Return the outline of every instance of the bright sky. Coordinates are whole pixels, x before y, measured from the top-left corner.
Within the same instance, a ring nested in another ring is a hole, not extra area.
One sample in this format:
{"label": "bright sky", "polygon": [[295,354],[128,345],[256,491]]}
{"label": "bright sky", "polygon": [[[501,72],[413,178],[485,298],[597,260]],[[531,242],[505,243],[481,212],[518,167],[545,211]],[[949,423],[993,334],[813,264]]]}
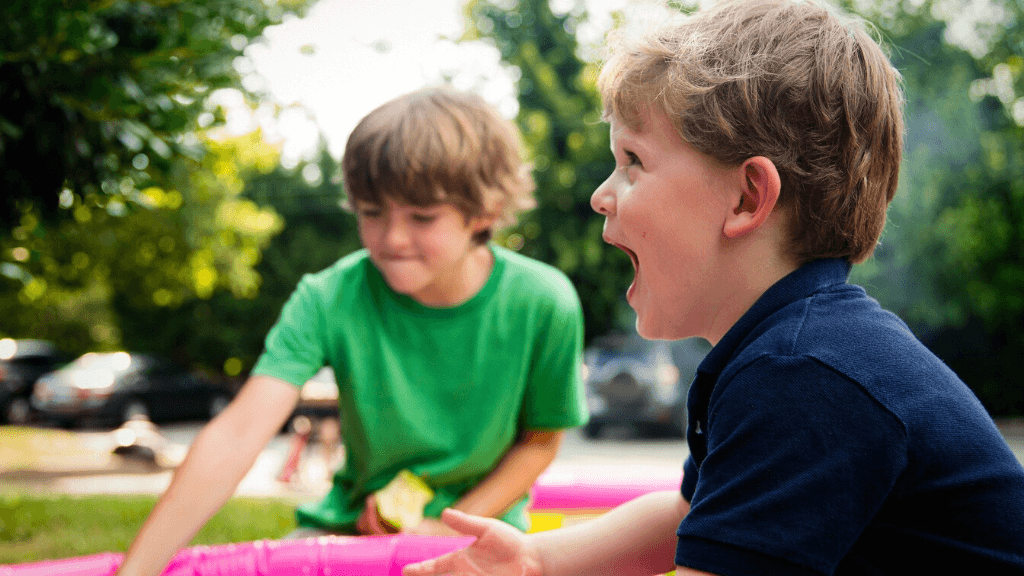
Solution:
{"label": "bright sky", "polygon": [[[276,104],[284,108],[275,116],[271,105],[257,112],[255,122],[262,126],[269,140],[282,140],[284,165],[293,164],[314,149],[320,131],[326,137],[331,154],[339,158],[349,133],[360,118],[380,104],[396,96],[450,77],[457,88],[476,91],[510,118],[518,111],[512,77],[500,64],[498,50],[484,42],[454,43],[464,30],[463,11],[464,0],[319,0],[302,19],[294,18],[265,31],[266,41],[246,48],[247,58],[235,62],[241,72],[254,71],[245,80],[248,89],[268,88]],[[660,2],[656,0],[551,0],[555,12],[568,12],[576,1],[585,1],[590,19],[577,33],[582,46],[598,46],[612,23],[611,12],[624,9],[634,17]],[[973,21],[998,21],[1002,17],[991,0],[967,0],[966,7],[955,0],[940,0],[935,11],[952,20],[949,35],[951,40],[969,48]],[[228,131],[236,133],[252,130],[254,122],[236,90],[217,95],[227,108],[244,112],[229,114]],[[960,19],[940,12],[960,7]],[[1024,121],[1024,102],[1021,98],[1021,114]],[[517,0],[501,0],[512,6]]]}
{"label": "bright sky", "polygon": [[[332,155],[339,158],[348,135],[361,117],[389,99],[450,76],[456,88],[476,91],[510,118],[518,111],[512,77],[500,64],[498,50],[484,42],[454,43],[464,32],[463,0],[319,0],[302,19],[295,18],[265,31],[267,41],[245,49],[252,62],[237,62],[244,73],[252,66],[256,73],[246,78],[247,88],[267,88],[282,109],[274,122],[269,106],[256,114],[256,121],[265,129],[269,140],[283,139],[285,164],[294,162],[315,145],[319,127],[325,136]],[[624,6],[631,0],[586,0],[591,15],[588,25],[580,31],[580,42],[598,43],[611,25],[611,12]],[[246,113],[229,114],[229,132],[242,132],[252,128],[253,119]],[[224,93],[217,98],[230,109],[238,109],[242,99],[239,93]],[[568,12],[574,0],[553,0],[553,9]]]}

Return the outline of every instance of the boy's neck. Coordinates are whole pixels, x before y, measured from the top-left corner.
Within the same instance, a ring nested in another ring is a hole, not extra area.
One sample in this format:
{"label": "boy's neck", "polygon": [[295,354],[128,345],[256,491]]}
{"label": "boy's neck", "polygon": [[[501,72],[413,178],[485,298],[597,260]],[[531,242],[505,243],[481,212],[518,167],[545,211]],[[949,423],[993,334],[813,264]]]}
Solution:
{"label": "boy's neck", "polygon": [[486,284],[489,279],[494,266],[494,256],[489,246],[485,243],[470,249],[461,260],[457,269],[452,271],[447,282],[437,285],[433,291],[412,297],[421,305],[434,308],[448,308],[458,306],[473,298]]}
{"label": "boy's neck", "polygon": [[744,263],[726,268],[723,285],[732,287],[720,301],[709,331],[705,337],[712,345],[716,344],[725,334],[754,304],[770,287],[801,266],[795,259],[776,250],[764,250],[757,254],[743,254],[740,259],[733,261]]}

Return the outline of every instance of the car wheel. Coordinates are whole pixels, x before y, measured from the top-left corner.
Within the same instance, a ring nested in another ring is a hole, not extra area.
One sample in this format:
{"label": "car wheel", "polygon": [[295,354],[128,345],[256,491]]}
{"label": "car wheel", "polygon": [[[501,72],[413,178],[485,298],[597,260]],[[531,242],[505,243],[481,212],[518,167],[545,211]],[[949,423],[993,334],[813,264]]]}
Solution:
{"label": "car wheel", "polygon": [[676,419],[672,425],[671,433],[673,437],[685,439],[686,438],[688,423],[688,416],[685,406],[678,413]]}
{"label": "car wheel", "polygon": [[662,437],[668,429],[668,425],[650,422],[638,422],[633,424],[633,429],[637,436],[642,439],[652,439]]}
{"label": "car wheel", "polygon": [[8,405],[4,414],[7,423],[15,425],[22,425],[28,423],[31,417],[31,411],[29,403],[27,399],[20,397],[14,397]]}
{"label": "car wheel", "polygon": [[122,411],[122,422],[126,422],[133,419],[141,419],[150,420],[150,415],[147,407],[140,399],[130,399],[125,405]]}
{"label": "car wheel", "polygon": [[208,412],[208,417],[211,419],[215,417],[227,407],[231,399],[224,395],[215,395],[210,402]]}
{"label": "car wheel", "polygon": [[603,429],[603,423],[596,422],[590,421],[585,425],[583,429],[583,433],[586,438],[592,439],[596,439],[600,437]]}

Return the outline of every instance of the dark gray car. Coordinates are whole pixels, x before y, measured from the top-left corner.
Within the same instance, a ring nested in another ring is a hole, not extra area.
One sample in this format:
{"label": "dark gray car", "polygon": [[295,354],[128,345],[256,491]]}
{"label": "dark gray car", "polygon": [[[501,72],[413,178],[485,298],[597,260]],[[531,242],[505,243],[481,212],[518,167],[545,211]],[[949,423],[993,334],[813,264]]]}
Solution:
{"label": "dark gray car", "polygon": [[62,351],[50,341],[35,339],[6,339],[0,339],[0,421],[12,424],[24,424],[30,421],[33,415],[31,410],[29,398],[36,380],[42,375],[55,369],[71,360],[72,356]]}
{"label": "dark gray car", "polygon": [[685,435],[686,423],[686,396],[696,368],[709,348],[705,340],[691,339],[674,342],[645,340],[634,332],[612,334],[597,339],[584,353],[584,371],[590,420],[584,429],[585,435],[592,438],[599,437],[607,425],[628,425],[644,436],[658,436],[681,437]]}
{"label": "dark gray car", "polygon": [[85,420],[98,420],[108,423],[119,424],[134,417],[142,417],[155,421],[205,420],[213,417],[231,401],[232,393],[228,388],[190,371],[164,358],[154,355],[123,352],[85,354],[63,368],[40,377],[36,383],[31,401],[41,418],[68,425]]}

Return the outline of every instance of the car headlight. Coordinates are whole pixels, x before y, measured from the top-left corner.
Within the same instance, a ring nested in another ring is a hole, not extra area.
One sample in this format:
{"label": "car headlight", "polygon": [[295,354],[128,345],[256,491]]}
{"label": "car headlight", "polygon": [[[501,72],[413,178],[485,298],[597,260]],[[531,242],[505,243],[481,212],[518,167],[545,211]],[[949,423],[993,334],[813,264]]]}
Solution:
{"label": "car headlight", "polygon": [[679,369],[674,365],[670,364],[662,364],[657,367],[655,375],[655,392],[659,400],[663,403],[668,403],[675,399],[678,392]]}
{"label": "car headlight", "polygon": [[663,364],[658,366],[656,375],[658,386],[666,388],[674,388],[677,384],[679,377],[679,371],[677,367],[671,364]]}

